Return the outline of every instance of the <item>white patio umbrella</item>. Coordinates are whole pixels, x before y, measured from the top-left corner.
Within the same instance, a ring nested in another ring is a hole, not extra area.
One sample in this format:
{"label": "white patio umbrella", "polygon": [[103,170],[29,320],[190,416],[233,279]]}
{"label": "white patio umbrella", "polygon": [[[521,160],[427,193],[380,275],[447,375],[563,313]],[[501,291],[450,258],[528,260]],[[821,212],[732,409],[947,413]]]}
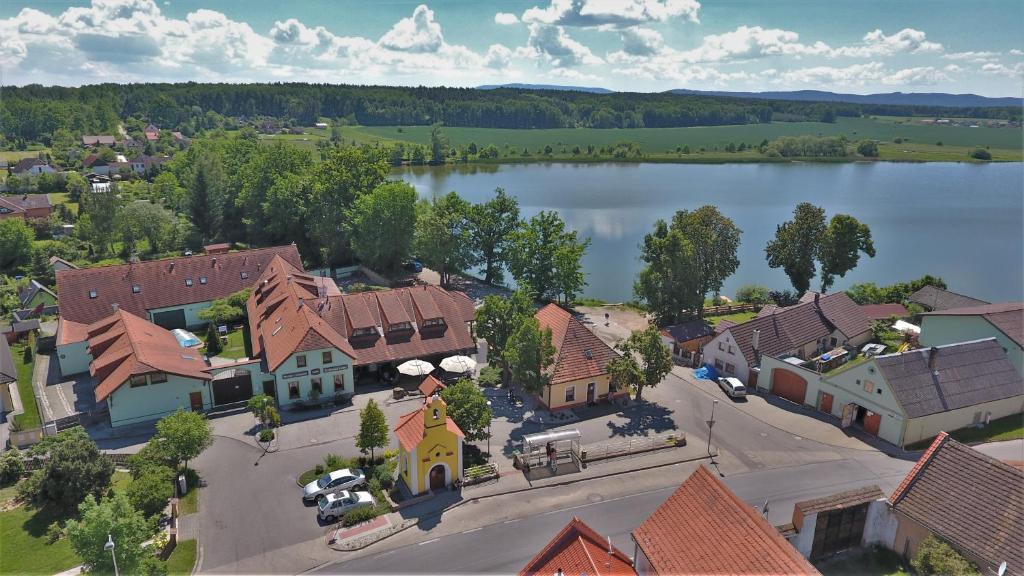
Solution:
{"label": "white patio umbrella", "polygon": [[476,366],[476,361],[470,357],[462,355],[457,355],[445,358],[441,361],[440,365],[443,370],[454,373],[464,373],[472,371]]}
{"label": "white patio umbrella", "polygon": [[400,364],[397,368],[398,372],[405,375],[412,376],[421,376],[429,374],[434,368],[434,366],[428,362],[418,359],[414,359]]}

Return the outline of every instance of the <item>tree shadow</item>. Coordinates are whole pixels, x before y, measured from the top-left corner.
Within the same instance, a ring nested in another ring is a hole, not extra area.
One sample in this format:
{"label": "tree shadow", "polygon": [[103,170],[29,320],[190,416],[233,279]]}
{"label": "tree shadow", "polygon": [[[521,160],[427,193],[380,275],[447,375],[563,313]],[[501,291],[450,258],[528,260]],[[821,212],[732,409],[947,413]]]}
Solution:
{"label": "tree shadow", "polygon": [[671,416],[675,412],[659,404],[641,400],[639,404],[635,402],[628,408],[620,413],[626,420],[625,424],[609,421],[607,425],[613,437],[647,436],[649,432],[658,433],[675,430],[677,427]]}

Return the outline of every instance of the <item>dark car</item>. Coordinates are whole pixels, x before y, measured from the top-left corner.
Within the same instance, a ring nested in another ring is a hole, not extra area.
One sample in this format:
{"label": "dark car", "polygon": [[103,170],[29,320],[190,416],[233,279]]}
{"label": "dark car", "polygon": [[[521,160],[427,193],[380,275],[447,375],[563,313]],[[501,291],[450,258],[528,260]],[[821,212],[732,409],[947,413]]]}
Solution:
{"label": "dark car", "polygon": [[423,271],[423,266],[421,262],[415,259],[413,259],[407,262],[406,262],[404,266],[406,270],[418,273]]}

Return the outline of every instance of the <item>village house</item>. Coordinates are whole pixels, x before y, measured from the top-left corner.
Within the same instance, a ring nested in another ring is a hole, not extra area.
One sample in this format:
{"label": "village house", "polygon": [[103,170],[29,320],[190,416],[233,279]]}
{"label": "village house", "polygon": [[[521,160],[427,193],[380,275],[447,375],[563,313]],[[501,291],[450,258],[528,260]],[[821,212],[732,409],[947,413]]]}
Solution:
{"label": "village house", "polygon": [[908,297],[908,301],[922,306],[925,310],[932,311],[937,311],[988,304],[988,302],[963,295],[958,293],[928,285],[916,291]]}
{"label": "village house", "polygon": [[519,573],[520,576],[549,576],[553,575],[572,576],[592,575],[597,576],[635,576],[631,558],[608,541],[578,518],[574,517]]}
{"label": "village house", "polygon": [[457,481],[463,481],[463,442],[464,434],[446,412],[446,403],[436,394],[425,397],[421,407],[399,418],[394,433],[399,442],[399,455],[398,466],[399,478],[414,496],[429,491],[443,490]]}
{"label": "village house", "polygon": [[46,219],[51,215],[53,208],[48,194],[17,194],[0,196],[0,219],[14,217],[25,219]]}
{"label": "village house", "polygon": [[54,167],[49,165],[46,161],[39,158],[23,158],[16,163],[9,171],[15,175],[38,175],[46,173],[49,174],[54,174],[58,171]]}
{"label": "village house", "polygon": [[994,337],[1006,352],[1010,360],[1020,373],[1024,374],[1024,302],[1009,302],[1007,303],[978,305],[961,308],[954,308],[923,314],[921,318],[921,333],[919,340],[922,346],[936,346],[968,340]]}
{"label": "village house", "polygon": [[838,419],[842,427],[854,426],[869,434],[901,447],[929,440],[942,431],[987,424],[991,420],[1024,412],[1024,381],[994,338],[873,357],[825,375],[775,357],[764,357],[759,385],[771,392],[800,404],[811,406]]}
{"label": "village house", "polygon": [[148,142],[156,142],[159,138],[160,131],[158,127],[152,124],[148,124],[143,131],[145,138]]}
{"label": "village house", "polygon": [[68,375],[87,371],[91,358],[87,351],[87,327],[121,309],[166,328],[204,328],[207,323],[198,317],[198,313],[209,306],[213,300],[226,297],[245,288],[251,287],[273,257],[279,255],[298,269],[302,261],[294,244],[215,255],[197,255],[92,268],[56,271],[56,293],[61,296],[61,308],[57,331],[56,350],[61,373]]}
{"label": "village house", "polygon": [[57,302],[57,297],[54,292],[34,279],[31,279],[26,286],[19,287],[18,292],[19,301],[22,309],[34,309],[41,306],[54,306]]}
{"label": "village house", "polygon": [[671,352],[674,360],[691,366],[700,355],[702,347],[712,339],[716,333],[715,329],[706,320],[697,319],[661,328],[662,341]]}
{"label": "village house", "polygon": [[84,147],[88,147],[90,148],[98,146],[105,146],[112,147],[116,145],[116,140],[114,136],[106,135],[84,135],[82,138],[82,143]]}
{"label": "village house", "polygon": [[962,555],[978,566],[981,574],[996,574],[1001,564],[1006,563],[1006,576],[1024,575],[1024,471],[973,449],[941,432],[890,497],[890,505],[899,522],[892,548],[908,559],[915,557],[922,541],[931,534],[948,543]]}
{"label": "village house", "polygon": [[66,270],[78,269],[78,266],[61,258],[57,256],[51,256],[49,260],[49,264],[56,274],[57,271]]}
{"label": "village house", "polygon": [[843,292],[824,295],[808,292],[797,305],[786,307],[767,306],[760,311],[758,317],[740,324],[730,325],[719,331],[703,348],[703,363],[713,366],[722,376],[734,376],[749,386],[756,385],[757,373],[763,356],[781,356],[809,360],[840,347],[858,348],[869,341],[872,336],[870,321],[861,308]]}
{"label": "village house", "polygon": [[628,395],[630,390],[617,390],[611,381],[607,363],[619,355],[587,328],[569,312],[554,304],[549,304],[534,313],[541,329],[551,329],[552,343],[555,349],[554,360],[548,371],[548,382],[537,399],[549,410],[559,410],[588,405],[601,401],[610,401],[615,398]]}

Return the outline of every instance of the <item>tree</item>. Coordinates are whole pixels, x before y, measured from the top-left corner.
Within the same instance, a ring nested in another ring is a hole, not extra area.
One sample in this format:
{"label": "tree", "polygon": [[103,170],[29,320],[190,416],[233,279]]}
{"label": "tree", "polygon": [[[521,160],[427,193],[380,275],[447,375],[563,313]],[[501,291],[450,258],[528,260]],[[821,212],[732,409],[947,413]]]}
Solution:
{"label": "tree", "polygon": [[552,333],[549,328],[541,329],[536,318],[529,316],[515,328],[509,338],[502,357],[510,367],[513,380],[519,383],[526,392],[533,394],[541,394],[549,381],[547,370],[554,361],[555,348],[552,343]]}
{"label": "tree", "polygon": [[703,296],[699,291],[696,276],[693,272],[695,259],[693,246],[678,228],[671,228],[664,220],[658,220],[652,233],[645,235],[641,250],[641,259],[644,264],[634,284],[634,293],[639,300],[645,302],[659,325],[673,324],[683,317],[685,311],[693,311],[703,307]]}
{"label": "tree", "polygon": [[871,257],[876,256],[869,227],[851,216],[843,214],[836,214],[831,220],[824,236],[820,251],[821,271],[821,292],[827,291],[832,285],[836,276],[844,277],[847,272],[855,268],[862,252]]}
{"label": "tree", "polygon": [[575,231],[566,231],[565,221],[554,211],[542,211],[512,233],[508,251],[508,266],[516,282],[540,299],[555,300],[562,294],[568,302],[585,284],[580,265],[582,257],[590,243],[589,239],[580,240]]}
{"label": "tree", "polygon": [[148,553],[142,545],[153,532],[153,527],[138,510],[134,509],[128,497],[121,493],[115,493],[113,497],[105,498],[98,503],[92,495],[88,496],[79,508],[80,520],[72,520],[67,523],[66,529],[71,547],[92,573],[113,573],[113,560],[109,551],[103,548],[109,537],[114,540],[118,569],[123,574],[135,574],[140,563]]}
{"label": "tree", "polygon": [[209,307],[199,311],[197,315],[199,318],[208,322],[219,325],[229,321],[241,319],[244,314],[243,308],[244,302],[240,306],[225,298],[214,300]]}
{"label": "tree", "polygon": [[205,415],[195,412],[179,410],[161,419],[156,424],[157,433],[156,437],[164,444],[173,458],[176,466],[183,461],[187,470],[189,460],[194,459],[213,443],[213,437],[211,427]]}
{"label": "tree", "polygon": [[487,400],[476,384],[469,380],[461,379],[453,385],[446,388],[441,392],[441,396],[447,405],[447,413],[464,434],[467,441],[477,441],[486,439],[492,416],[492,412]]}
{"label": "tree", "polygon": [[409,256],[413,241],[416,221],[416,207],[417,195],[415,189],[405,182],[388,182],[377,187],[368,194],[360,197],[355,201],[352,219],[352,246],[354,254],[365,264],[372,269],[382,272],[393,272],[400,268],[403,260]]}
{"label": "tree", "polygon": [[933,535],[930,535],[920,543],[917,554],[911,564],[917,574],[928,575],[958,576],[981,575],[980,569],[956,551],[952,546]]}
{"label": "tree", "polygon": [[437,271],[442,285],[449,285],[451,273],[462,271],[474,263],[469,216],[471,209],[470,204],[453,191],[445,196],[436,199],[431,203],[424,201],[420,202],[417,209],[415,246],[417,253],[425,265]]}
{"label": "tree", "polygon": [[147,517],[161,513],[173,495],[173,489],[174,473],[168,466],[145,466],[140,472],[130,483],[127,490],[127,495],[135,509],[141,512]]}
{"label": "tree", "polygon": [[738,302],[758,304],[765,304],[770,301],[769,290],[767,287],[756,284],[747,284],[740,287],[736,290],[735,297]]}
{"label": "tree", "polygon": [[114,468],[112,462],[101,454],[96,445],[80,426],[58,433],[48,451],[48,456],[43,471],[39,493],[40,499],[54,504],[65,511],[72,511],[89,495],[98,496],[104,493],[109,485]]}
{"label": "tree", "polygon": [[66,175],[65,186],[69,195],[68,197],[71,202],[80,202],[81,198],[89,192],[90,188],[88,181],[80,174],[76,172],[70,172]]}
{"label": "tree", "polygon": [[188,188],[188,211],[191,221],[195,226],[203,242],[207,242],[221,235],[220,227],[223,220],[225,185],[224,171],[218,155],[200,155],[194,168]]}
{"label": "tree", "polygon": [[218,356],[223,350],[223,346],[220,340],[220,337],[214,322],[209,322],[206,337],[206,355],[210,357]]}
{"label": "tree", "polygon": [[477,309],[475,331],[478,337],[482,338],[487,342],[489,357],[495,359],[501,364],[503,380],[506,384],[509,371],[509,365],[505,357],[508,342],[516,328],[528,318],[532,316],[533,310],[532,298],[521,288],[506,298],[499,295],[490,295],[485,297],[482,305]]}
{"label": "tree", "polygon": [[356,446],[364,454],[370,452],[371,460],[374,460],[374,452],[376,448],[386,448],[389,443],[389,431],[384,414],[372,397],[360,412],[360,429],[356,439]]}
{"label": "tree", "polygon": [[701,300],[701,306],[697,307],[697,318],[703,318],[703,298],[709,293],[719,293],[726,278],[732,275],[739,266],[737,254],[742,232],[731,220],[723,215],[713,206],[705,205],[692,212],[684,210],[675,214],[672,225],[682,233],[692,247],[692,256],[693,272],[696,277],[694,281]]}
{"label": "tree", "polygon": [[862,156],[872,158],[879,157],[879,150],[877,142],[872,140],[863,140],[857,144],[857,153]]}
{"label": "tree", "polygon": [[507,251],[511,235],[519,225],[519,210],[518,201],[505,193],[501,187],[495,189],[495,196],[485,203],[474,205],[470,214],[473,246],[478,261],[482,262],[484,269],[484,281],[490,283],[500,283],[503,279],[502,267],[507,261]]}
{"label": "tree", "polygon": [[991,153],[987,150],[983,148],[977,148],[970,152],[969,156],[974,159],[988,161],[992,159]]}
{"label": "tree", "polygon": [[32,228],[22,218],[6,218],[0,221],[0,273],[12,274],[22,267],[30,263],[32,256],[32,250],[35,234]]}
{"label": "tree", "polygon": [[799,203],[794,211],[794,218],[778,226],[775,237],[765,248],[768,263],[771,268],[782,268],[790,280],[795,290],[801,294],[809,289],[811,279],[815,276],[820,247],[826,231],[825,215],[824,210],[809,203]]}
{"label": "tree", "polygon": [[150,253],[160,253],[173,244],[173,229],[177,222],[174,214],[160,206],[148,201],[135,201],[127,204],[120,212],[118,219],[118,226],[126,251],[130,253],[135,252],[137,242],[143,238],[148,241]]}
{"label": "tree", "polygon": [[188,198],[188,191],[180,185],[178,180],[172,172],[165,171],[158,174],[153,180],[151,190],[154,198],[162,201],[164,205],[175,211],[182,211],[186,209]]}
{"label": "tree", "polygon": [[671,371],[673,364],[669,350],[661,340],[660,332],[656,326],[651,326],[646,329],[635,331],[622,343],[618,347],[623,354],[609,363],[609,369],[613,382],[635,388],[636,392],[635,400],[640,402],[643,388],[656,386]]}
{"label": "tree", "polygon": [[430,139],[431,137],[431,164],[441,164],[445,163],[446,158],[449,147],[449,141],[447,137],[441,129],[442,125],[439,123],[432,124]]}

